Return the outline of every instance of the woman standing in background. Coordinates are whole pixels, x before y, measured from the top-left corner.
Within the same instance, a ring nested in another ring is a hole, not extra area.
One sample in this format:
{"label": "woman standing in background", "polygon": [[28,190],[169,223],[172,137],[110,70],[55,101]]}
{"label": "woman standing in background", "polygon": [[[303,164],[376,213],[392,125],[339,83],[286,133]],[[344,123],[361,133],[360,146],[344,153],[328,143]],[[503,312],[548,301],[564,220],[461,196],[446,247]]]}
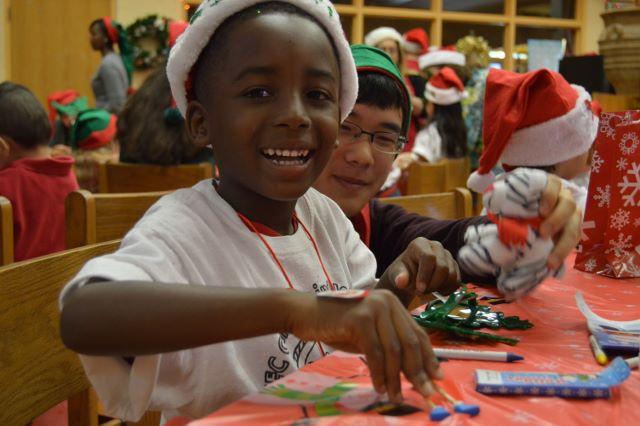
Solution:
{"label": "woman standing in background", "polygon": [[[108,17],[104,17],[93,21],[89,28],[92,49],[101,53],[102,59],[100,66],[91,81],[92,88],[96,102],[96,108],[104,109],[116,115],[124,106],[131,81],[131,75],[133,70],[132,49],[122,25]],[[114,44],[118,45],[120,55],[114,53]]]}

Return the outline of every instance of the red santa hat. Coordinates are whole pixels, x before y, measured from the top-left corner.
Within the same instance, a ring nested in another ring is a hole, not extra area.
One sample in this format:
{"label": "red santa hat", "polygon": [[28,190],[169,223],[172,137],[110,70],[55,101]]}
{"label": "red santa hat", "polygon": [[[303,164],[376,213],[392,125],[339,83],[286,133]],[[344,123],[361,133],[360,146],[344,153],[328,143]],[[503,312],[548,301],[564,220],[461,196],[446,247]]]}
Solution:
{"label": "red santa hat", "polygon": [[461,101],[465,96],[465,89],[463,84],[453,69],[449,67],[444,67],[427,82],[424,95],[427,100],[435,104],[442,105],[449,105],[461,102]]}
{"label": "red santa hat", "polygon": [[411,53],[416,54],[423,54],[427,52],[429,47],[429,38],[426,32],[423,28],[415,28],[408,31],[403,34],[403,41],[402,45],[403,49]]}
{"label": "red santa hat", "polygon": [[441,48],[431,47],[428,52],[418,58],[420,70],[435,66],[454,65],[463,66],[467,63],[464,55],[456,50],[455,46],[445,46]]}
{"label": "red santa hat", "polygon": [[600,107],[581,86],[571,85],[558,73],[546,69],[542,69],[522,74],[492,68],[487,76],[483,120],[483,151],[479,161],[479,168],[468,178],[467,187],[481,193],[495,180],[491,170],[500,160],[506,166],[514,167],[523,166],[549,166],[571,159],[588,151],[595,139],[599,121]]}
{"label": "red santa hat", "polygon": [[375,47],[381,42],[386,39],[390,39],[397,42],[400,47],[403,43],[402,35],[398,31],[393,28],[389,27],[378,27],[365,35],[365,44],[370,46]]}
{"label": "red santa hat", "polygon": [[167,25],[168,35],[168,43],[170,48],[174,46],[179,36],[184,32],[188,25],[187,21],[178,21],[170,20]]}

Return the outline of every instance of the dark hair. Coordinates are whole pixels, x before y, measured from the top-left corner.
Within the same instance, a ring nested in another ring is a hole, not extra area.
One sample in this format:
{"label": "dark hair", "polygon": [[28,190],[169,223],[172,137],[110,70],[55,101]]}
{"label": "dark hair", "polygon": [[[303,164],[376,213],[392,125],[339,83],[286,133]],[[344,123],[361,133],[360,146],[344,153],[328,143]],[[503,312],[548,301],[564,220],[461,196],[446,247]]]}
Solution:
{"label": "dark hair", "polygon": [[188,137],[183,120],[170,121],[165,119],[165,111],[171,107],[172,101],[171,91],[164,67],[160,67],[150,75],[135,94],[129,98],[118,117],[117,124],[117,136],[120,146],[120,161],[131,163],[140,163],[168,165],[190,162],[200,153],[201,149],[193,145]]}
{"label": "dark hair", "polygon": [[12,139],[15,143],[24,148],[29,149],[33,148],[39,145],[47,145],[51,134],[51,126],[46,111],[32,92],[24,86],[6,81],[0,84],[0,135],[4,135]]}
{"label": "dark hair", "polygon": [[198,59],[193,67],[192,72],[193,93],[188,95],[195,95],[196,98],[202,99],[198,94],[202,96],[209,91],[207,85],[211,79],[201,79],[199,76],[203,68],[207,68],[207,75],[222,62],[219,58],[233,48],[226,42],[234,26],[245,22],[252,18],[268,14],[288,14],[305,18],[317,24],[323,31],[328,38],[339,65],[340,59],[338,54],[338,50],[332,38],[325,27],[314,17],[304,10],[292,4],[276,1],[271,1],[254,5],[242,10],[228,18],[217,28],[208,43],[201,52]]}
{"label": "dark hair", "polygon": [[97,25],[100,30],[105,38],[106,42],[105,42],[108,47],[108,48],[113,49],[113,43],[109,37],[108,34],[105,22],[102,18],[99,18],[95,20],[90,24],[89,29],[90,29],[95,25]]}
{"label": "dark hair", "polygon": [[450,105],[442,105],[434,104],[434,114],[429,120],[429,125],[432,121],[436,123],[437,129],[442,141],[442,151],[445,157],[450,158],[459,158],[467,155],[467,129],[462,116],[462,108],[461,103],[455,103]]}
{"label": "dark hair", "polygon": [[402,132],[405,136],[408,130],[405,125],[405,119],[409,113],[408,108],[408,103],[404,98],[403,93],[396,80],[388,76],[375,72],[363,72],[358,74],[358,85],[359,83],[358,95],[356,103],[376,107],[385,110],[395,108],[402,110]]}

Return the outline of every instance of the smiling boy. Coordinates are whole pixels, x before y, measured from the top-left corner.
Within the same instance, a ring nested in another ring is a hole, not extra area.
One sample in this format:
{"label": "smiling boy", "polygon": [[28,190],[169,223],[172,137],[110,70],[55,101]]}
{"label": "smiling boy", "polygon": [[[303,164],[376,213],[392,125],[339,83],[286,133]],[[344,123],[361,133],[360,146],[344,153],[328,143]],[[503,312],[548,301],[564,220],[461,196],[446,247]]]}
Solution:
{"label": "smiling boy", "polygon": [[[410,115],[409,96],[398,69],[384,52],[372,47],[361,45],[355,45],[351,47],[358,72],[359,92],[355,107],[342,125],[339,135],[339,144],[335,150],[329,163],[313,186],[334,200],[351,220],[362,239],[376,256],[378,277],[416,238],[424,237],[420,244],[429,246],[425,251],[431,251],[434,273],[441,269],[448,273],[448,258],[449,252],[455,259],[459,250],[464,244],[464,234],[468,226],[487,222],[486,217],[477,217],[453,221],[438,220],[408,213],[398,206],[379,203],[374,199],[390,172],[395,158],[402,148],[409,124],[407,119]],[[549,184],[543,196],[544,206],[541,212],[546,218],[541,229],[542,235],[554,235],[558,241],[548,260],[549,268],[556,269],[578,241],[581,220],[570,194],[561,188],[559,180],[550,177]],[[463,281],[495,283],[495,277],[479,275],[473,271],[461,270]],[[426,291],[448,291],[454,287],[434,278]]]}

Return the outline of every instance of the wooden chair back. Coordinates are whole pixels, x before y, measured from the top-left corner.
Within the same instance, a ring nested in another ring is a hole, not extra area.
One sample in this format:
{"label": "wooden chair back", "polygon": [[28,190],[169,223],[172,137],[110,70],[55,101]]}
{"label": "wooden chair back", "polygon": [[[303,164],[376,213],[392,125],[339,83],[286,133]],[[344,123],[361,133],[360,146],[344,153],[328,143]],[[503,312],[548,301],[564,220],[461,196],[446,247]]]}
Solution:
{"label": "wooden chair back", "polygon": [[452,191],[443,193],[384,198],[378,201],[385,203],[399,205],[409,212],[419,214],[423,216],[428,217],[445,220],[449,220],[460,219],[473,216],[472,196],[469,190],[465,188],[457,188]]}
{"label": "wooden chair back", "polygon": [[7,198],[0,196],[0,266],[7,265],[13,262],[14,258],[14,247],[13,224],[13,216],[11,203]]}
{"label": "wooden chair back", "polygon": [[170,192],[125,193],[119,194],[94,194],[85,190],[79,190],[71,193],[67,196],[65,204],[66,226],[66,247],[69,249],[122,238],[157,200]]}
{"label": "wooden chair back", "polygon": [[470,174],[470,161],[469,157],[462,157],[464,158],[452,159],[447,159],[442,162],[445,164],[446,175],[445,192],[456,188],[465,188]]}
{"label": "wooden chair back", "polygon": [[446,166],[442,163],[429,163],[419,161],[411,164],[408,171],[406,190],[406,195],[414,195],[436,193],[441,193],[446,191]]}
{"label": "wooden chair back", "polygon": [[99,193],[119,193],[138,192],[167,191],[192,186],[203,179],[213,178],[213,166],[209,163],[204,163],[189,165],[166,166],[122,163],[101,163],[99,167]]}
{"label": "wooden chair back", "polygon": [[118,240],[61,252],[5,266],[0,269],[0,357],[0,425],[25,425],[48,409],[65,400],[69,400],[69,425],[97,425],[97,414],[95,400],[89,391],[89,384],[77,355],[64,346],[59,336],[60,314],[58,304],[58,297],[62,288],[87,261],[95,257],[115,251],[119,244]]}

